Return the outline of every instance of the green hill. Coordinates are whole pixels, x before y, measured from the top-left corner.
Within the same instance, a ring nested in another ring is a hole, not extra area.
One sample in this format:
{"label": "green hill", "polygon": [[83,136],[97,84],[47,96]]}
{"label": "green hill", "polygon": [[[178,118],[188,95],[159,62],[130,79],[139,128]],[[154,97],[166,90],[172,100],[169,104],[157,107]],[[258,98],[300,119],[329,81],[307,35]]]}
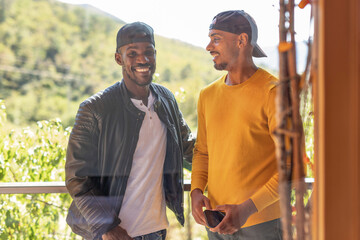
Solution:
{"label": "green hill", "polygon": [[[65,125],[72,125],[79,103],[94,93],[122,79],[121,68],[114,62],[115,39],[117,31],[125,22],[88,5],[71,5],[51,0],[0,0],[0,99],[4,99],[7,106],[8,118],[15,125],[27,125],[39,120],[60,118]],[[176,94],[185,117],[193,129],[196,125],[196,104],[199,91],[203,86],[216,79],[221,73],[213,69],[210,55],[203,49],[172,39],[156,36],[157,60],[157,72],[155,81],[166,86]]]}

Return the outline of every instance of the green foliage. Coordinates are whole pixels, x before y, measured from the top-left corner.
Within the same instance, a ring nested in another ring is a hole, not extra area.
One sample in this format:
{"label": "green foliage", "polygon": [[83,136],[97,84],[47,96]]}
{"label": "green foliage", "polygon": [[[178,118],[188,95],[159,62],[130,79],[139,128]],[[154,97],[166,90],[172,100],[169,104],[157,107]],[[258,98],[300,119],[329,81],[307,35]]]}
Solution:
{"label": "green foliage", "polygon": [[307,86],[308,87],[305,87],[300,96],[301,98],[300,107],[300,111],[302,119],[304,131],[305,145],[305,152],[308,159],[306,159],[306,177],[314,178],[314,171],[313,167],[314,165],[314,123],[313,104],[312,93],[311,95],[312,88]]}
{"label": "green foliage", "polygon": [[0,180],[8,182],[18,182],[56,181],[64,181],[64,163],[66,152],[66,140],[69,133],[69,129],[64,129],[59,119],[39,122],[35,130],[31,129],[30,127],[24,128],[20,131],[12,131],[1,139],[0,157],[6,161],[2,170],[8,173],[5,179],[0,179]]}
{"label": "green foliage", "polygon": [[[64,181],[64,169],[67,139],[69,135],[69,128],[65,129],[59,119],[38,122],[37,126],[33,129],[29,127],[17,130],[5,131],[1,127],[0,136],[0,182],[39,182]],[[70,229],[65,223],[64,218],[71,200],[69,194],[22,194],[12,195],[0,195],[0,235],[0,239],[75,239],[75,235],[70,233]],[[3,100],[0,100],[0,126],[5,126],[6,114]]]}
{"label": "green foliage", "polygon": [[0,99],[0,127],[3,127],[5,123],[6,119],[6,108],[4,100]]}

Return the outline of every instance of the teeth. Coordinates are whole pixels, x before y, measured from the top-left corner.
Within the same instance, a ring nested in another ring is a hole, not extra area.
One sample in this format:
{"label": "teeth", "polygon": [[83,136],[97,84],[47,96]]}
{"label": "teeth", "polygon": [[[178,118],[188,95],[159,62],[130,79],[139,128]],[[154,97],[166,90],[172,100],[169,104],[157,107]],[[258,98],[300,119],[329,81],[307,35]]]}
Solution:
{"label": "teeth", "polygon": [[136,68],[135,70],[138,72],[145,72],[149,71],[149,68]]}

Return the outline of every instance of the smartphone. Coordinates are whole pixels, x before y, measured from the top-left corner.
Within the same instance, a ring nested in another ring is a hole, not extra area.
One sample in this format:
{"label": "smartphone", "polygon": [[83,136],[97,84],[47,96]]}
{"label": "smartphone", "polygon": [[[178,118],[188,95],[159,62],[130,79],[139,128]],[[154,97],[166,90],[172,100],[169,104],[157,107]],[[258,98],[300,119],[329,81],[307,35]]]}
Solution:
{"label": "smartphone", "polygon": [[212,228],[216,227],[222,220],[225,216],[225,213],[220,211],[214,210],[205,210],[204,213],[206,222],[209,227]]}

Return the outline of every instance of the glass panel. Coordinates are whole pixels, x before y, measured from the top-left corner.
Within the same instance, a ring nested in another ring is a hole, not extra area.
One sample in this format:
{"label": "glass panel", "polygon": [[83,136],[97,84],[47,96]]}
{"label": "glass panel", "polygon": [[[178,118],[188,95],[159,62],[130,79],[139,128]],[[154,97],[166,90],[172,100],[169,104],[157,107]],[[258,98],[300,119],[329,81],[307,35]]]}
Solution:
{"label": "glass panel", "polygon": [[[71,202],[70,194],[57,194],[6,194],[0,195],[0,228],[0,239],[22,239],[26,240],[31,239],[83,239],[74,234],[66,223],[66,217],[68,208]],[[190,211],[189,204],[189,192],[185,192],[184,196],[185,222],[184,228],[178,223],[174,214],[167,208],[167,214],[169,222],[168,234],[167,238],[173,240],[196,239],[196,240],[207,239],[207,235],[204,227],[195,223]]]}

